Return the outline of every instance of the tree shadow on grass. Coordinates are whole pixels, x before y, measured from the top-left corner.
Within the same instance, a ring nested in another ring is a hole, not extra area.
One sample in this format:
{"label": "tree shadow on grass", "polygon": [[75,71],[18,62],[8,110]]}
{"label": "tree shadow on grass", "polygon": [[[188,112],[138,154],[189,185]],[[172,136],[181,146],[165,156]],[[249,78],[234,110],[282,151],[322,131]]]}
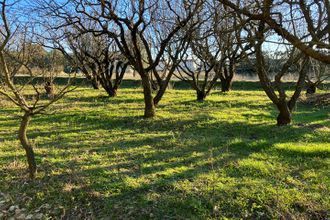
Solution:
{"label": "tree shadow on grass", "polygon": [[[29,196],[34,197],[33,192],[45,191],[50,185],[44,185],[40,186],[40,183],[50,183],[55,189],[47,195],[51,197],[56,195],[57,199],[66,200],[71,197],[77,197],[81,194],[84,194],[83,198],[87,198],[86,193],[94,192],[98,192],[100,197],[100,205],[105,206],[102,211],[103,215],[117,217],[115,216],[144,218],[147,213],[138,211],[144,204],[137,204],[131,212],[125,213],[132,207],[127,205],[131,202],[145,199],[143,195],[149,192],[163,193],[169,190],[174,190],[172,184],[178,181],[189,179],[193,181],[196,175],[200,175],[209,172],[211,167],[209,159],[209,147],[201,149],[200,145],[196,146],[189,146],[190,149],[180,150],[174,149],[163,151],[157,151],[149,155],[139,154],[134,154],[122,159],[128,162],[117,167],[101,167],[86,169],[78,169],[87,165],[91,167],[91,164],[81,163],[72,163],[70,166],[73,171],[68,173],[61,172],[59,175],[45,176],[38,180],[38,184],[34,185],[29,185],[28,194],[33,193]],[[235,153],[236,148],[225,161],[237,160],[242,157],[245,157],[256,150]],[[147,183],[143,183],[137,186],[133,186],[127,181],[133,178],[137,179],[142,178],[148,179]],[[71,183],[79,185],[78,189],[70,191],[64,189],[62,182]],[[163,165],[154,165],[145,168],[141,167],[144,162],[154,162],[164,161]],[[171,173],[165,171],[175,169],[181,167],[187,167],[183,170],[178,170]],[[188,153],[192,151],[199,151],[200,155],[192,156]],[[61,164],[52,163],[50,167],[61,167]],[[121,204],[117,208],[113,204]],[[160,210],[159,214],[167,210]],[[219,150],[214,156],[218,156]],[[70,207],[70,203],[65,205]],[[183,156],[182,160],[178,159]],[[47,169],[43,171],[47,173]],[[223,164],[223,161],[218,162]],[[193,212],[188,214],[195,214]],[[79,204],[85,200],[79,202]]]}
{"label": "tree shadow on grass", "polygon": [[[262,187],[261,183],[266,183],[272,186],[279,184],[278,176],[273,174],[263,175],[263,170],[257,166],[246,164],[242,167],[242,161],[251,160],[264,163],[262,155],[266,155],[281,166],[294,167],[295,169],[284,173],[294,176],[312,168],[319,169],[328,165],[318,158],[329,158],[329,152],[324,149],[316,151],[302,151],[298,149],[279,148],[278,144],[294,143],[302,141],[305,135],[315,130],[304,126],[289,126],[280,128],[269,124],[252,124],[248,122],[235,122],[231,123],[218,119],[207,113],[196,114],[187,119],[175,120],[168,118],[156,118],[152,120],[145,120],[135,117],[113,117],[98,112],[88,115],[79,112],[73,115],[69,114],[36,117],[32,123],[46,125],[54,121],[60,124],[69,122],[75,125],[55,129],[55,139],[43,139],[38,145],[38,155],[39,173],[36,182],[26,184],[25,170],[7,169],[0,174],[6,178],[1,179],[2,189],[17,194],[17,200],[23,194],[33,199],[27,206],[32,209],[46,202],[50,202],[55,206],[63,206],[67,211],[63,214],[67,218],[78,216],[108,217],[125,219],[134,218],[138,219],[155,218],[188,218],[217,216],[213,209],[218,200],[225,200],[221,209],[223,217],[244,218],[244,211],[238,211],[242,206],[234,204],[236,193],[240,193],[239,188],[256,187],[255,192],[259,192],[257,187]],[[263,200],[255,202],[269,219],[273,217],[267,206],[275,206],[270,202]],[[305,111],[297,116],[297,121],[302,120],[306,123],[311,123],[315,118],[315,112]],[[35,129],[29,134],[33,138],[49,137],[54,131],[41,132]],[[262,218],[257,212],[252,210],[253,202],[244,202],[251,218]],[[211,102],[200,104],[203,108],[220,107],[225,103]],[[315,133],[312,137],[308,137],[308,142],[316,142],[324,139],[321,133]],[[259,184],[248,186],[246,178],[251,178]],[[213,182],[209,179],[213,174],[223,176]],[[215,188],[234,180],[235,184],[228,184],[227,188]],[[1,160],[12,160],[12,156],[1,157]],[[185,104],[189,107],[196,104],[189,102]],[[321,112],[320,120],[325,118]],[[301,161],[307,161],[303,167]],[[50,215],[58,216],[61,214],[55,213]],[[51,145],[57,145],[52,150]],[[243,107],[239,103],[237,107]]]}
{"label": "tree shadow on grass", "polygon": [[79,103],[79,106],[99,106],[97,105],[102,106],[106,104],[124,104],[139,103],[143,103],[143,98],[134,98],[116,97],[112,97],[100,95],[101,96],[91,97],[87,96],[77,97],[76,96],[72,97],[66,97],[66,101],[71,102],[69,101],[76,102],[78,101],[83,103],[84,104]]}
{"label": "tree shadow on grass", "polygon": [[[141,219],[150,218],[150,212],[156,219],[165,216],[172,218],[177,218],[184,213],[185,217],[204,216],[212,216],[214,205],[213,197],[204,188],[202,194],[176,186],[187,181],[192,185],[200,176],[208,175],[215,170],[225,170],[226,177],[235,178],[237,182],[242,181],[247,177],[256,178],[269,182],[273,181],[273,177],[254,176],[260,171],[241,172],[241,168],[237,165],[240,161],[260,153],[268,153],[277,157],[279,162],[299,167],[301,162],[295,157],[302,157],[308,161],[316,157],[329,157],[328,153],[321,152],[307,153],[274,148],[275,144],[298,141],[306,133],[310,132],[309,128],[291,126],[281,128],[266,124],[253,125],[245,123],[227,123],[221,121],[203,124],[204,116],[196,116],[192,119],[178,121],[158,119],[164,121],[159,127],[159,121],[147,121],[126,117],[118,117],[108,121],[92,119],[79,121],[80,125],[85,125],[84,130],[76,130],[72,129],[64,130],[58,133],[74,132],[79,133],[90,130],[110,130],[114,128],[125,130],[130,129],[137,134],[136,139],[111,141],[105,141],[101,145],[96,142],[86,146],[76,146],[77,150],[66,155],[67,162],[51,160],[59,155],[44,155],[51,159],[44,161],[39,161],[40,171],[39,178],[36,183],[32,183],[22,188],[17,188],[13,191],[25,192],[34,199],[31,206],[37,206],[45,201],[61,201],[61,205],[67,208],[66,217],[77,215],[87,216],[86,209],[95,217],[136,218]],[[12,187],[25,181],[25,177],[6,181],[7,186]],[[62,145],[63,151],[70,149],[75,145],[74,140],[68,141],[64,139]],[[313,160],[313,167],[321,167],[325,165],[322,160]],[[46,141],[37,147],[45,150],[53,142]],[[228,213],[226,217],[242,217],[241,213]],[[42,198],[36,198],[37,192],[46,192]],[[178,131],[174,135],[161,133],[174,130]],[[7,176],[16,174],[7,169]],[[317,141],[317,135],[309,141]],[[223,195],[223,191],[219,189],[217,193]],[[152,130],[153,136],[148,136]]]}

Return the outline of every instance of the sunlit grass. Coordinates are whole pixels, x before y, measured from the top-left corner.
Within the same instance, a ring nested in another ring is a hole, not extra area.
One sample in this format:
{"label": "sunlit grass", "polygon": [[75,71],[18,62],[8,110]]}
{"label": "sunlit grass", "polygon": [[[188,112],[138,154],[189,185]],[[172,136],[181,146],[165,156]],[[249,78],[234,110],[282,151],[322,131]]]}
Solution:
{"label": "sunlit grass", "polygon": [[195,92],[188,90],[169,90],[157,108],[157,118],[150,120],[143,119],[143,97],[140,88],[129,88],[121,89],[117,98],[108,98],[104,92],[85,88],[80,88],[69,94],[54,106],[55,114],[38,116],[33,119],[28,135],[34,141],[39,169],[36,182],[27,182],[27,177],[24,153],[16,138],[20,112],[7,102],[1,102],[0,119],[0,191],[10,194],[15,202],[32,212],[46,202],[51,207],[43,212],[50,216],[64,216],[68,218],[76,216],[97,218],[106,217],[125,219],[144,219],[148,218],[167,219],[193,218],[198,219],[217,218],[325,218],[329,215],[330,203],[329,191],[330,183],[329,171],[330,157],[329,107],[297,106],[293,125],[282,127],[275,126],[276,110],[262,91],[245,90],[235,91],[225,94],[215,92],[202,103],[195,101]]}

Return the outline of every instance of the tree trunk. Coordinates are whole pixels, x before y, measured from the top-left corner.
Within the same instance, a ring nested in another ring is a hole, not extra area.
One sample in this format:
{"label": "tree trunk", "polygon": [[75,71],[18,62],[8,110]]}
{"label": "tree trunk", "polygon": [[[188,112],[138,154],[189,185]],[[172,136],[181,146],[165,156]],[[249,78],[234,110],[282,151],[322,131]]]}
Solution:
{"label": "tree trunk", "polygon": [[19,132],[18,136],[23,148],[25,150],[28,163],[29,171],[29,175],[31,179],[34,179],[36,174],[37,168],[36,166],[35,155],[31,144],[27,137],[27,130],[29,123],[31,119],[31,115],[29,112],[25,112],[20,125]]}
{"label": "tree trunk", "polygon": [[286,102],[282,102],[277,104],[277,107],[279,111],[279,114],[277,118],[277,124],[278,126],[282,126],[289,125],[291,122],[291,112]]}
{"label": "tree trunk", "polygon": [[[155,97],[154,98],[154,105],[158,105],[158,104],[162,98],[166,90],[166,86],[162,84],[163,85],[159,86],[159,89]],[[164,81],[163,83],[165,83]]]}
{"label": "tree trunk", "polygon": [[229,92],[231,90],[232,82],[235,72],[235,67],[234,62],[233,64],[231,60],[230,63],[228,67],[225,66],[224,68],[224,72],[223,77],[220,77],[221,83],[221,88],[222,92]]}
{"label": "tree trunk", "polygon": [[152,80],[151,83],[153,91],[158,91],[160,87],[160,85],[158,85],[158,82],[154,80]]}
{"label": "tree trunk", "polygon": [[196,90],[198,91],[196,91],[197,97],[197,101],[201,101],[201,102],[205,100],[206,96],[205,92],[201,91]]}
{"label": "tree trunk", "polygon": [[232,82],[232,78],[225,78],[221,80],[221,91],[224,92],[229,92],[231,90]]}
{"label": "tree trunk", "polygon": [[146,74],[139,74],[141,75],[143,90],[144,96],[145,108],[144,117],[147,118],[151,118],[155,116],[155,107],[153,98],[152,93],[152,86],[151,81],[148,75]]}
{"label": "tree trunk", "polygon": [[106,90],[109,96],[112,97],[116,97],[117,95],[117,89],[113,88],[107,88]]}
{"label": "tree trunk", "polygon": [[97,78],[93,78],[92,80],[91,78],[91,82],[93,89],[98,90],[100,86],[100,83]]}
{"label": "tree trunk", "polygon": [[100,83],[98,79],[96,74],[94,73],[90,74],[88,70],[84,67],[82,67],[81,70],[82,72],[85,76],[88,81],[90,81],[90,84],[91,82],[93,88],[95,89],[99,89]]}
{"label": "tree trunk", "polygon": [[166,90],[169,84],[169,80],[164,80],[166,81],[163,81],[161,85],[160,84],[159,89],[155,97],[154,98],[154,104],[157,105],[160,101],[165,93]]}
{"label": "tree trunk", "polygon": [[317,86],[314,84],[307,84],[307,87],[306,94],[311,94],[309,95],[314,94],[315,94],[317,89]]}

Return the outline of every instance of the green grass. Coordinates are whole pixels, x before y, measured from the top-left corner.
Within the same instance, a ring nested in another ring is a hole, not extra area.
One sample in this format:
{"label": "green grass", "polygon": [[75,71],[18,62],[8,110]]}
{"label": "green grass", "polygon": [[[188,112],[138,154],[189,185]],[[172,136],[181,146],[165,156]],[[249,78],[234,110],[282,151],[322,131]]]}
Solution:
{"label": "green grass", "polygon": [[330,185],[330,132],[329,107],[297,106],[292,125],[285,127],[276,127],[275,122],[277,112],[264,93],[253,89],[236,91],[225,94],[214,92],[204,103],[195,102],[195,92],[188,90],[169,90],[157,109],[157,118],[150,120],[143,119],[143,97],[140,88],[123,88],[117,98],[108,98],[104,92],[85,88],[79,88],[55,105],[56,114],[38,116],[34,118],[30,127],[29,136],[34,141],[39,168],[37,178],[34,182],[28,181],[24,154],[16,137],[19,111],[2,100],[0,114],[0,191],[10,195],[12,203],[18,204],[29,212],[39,209],[48,217],[83,218],[142,219],[232,219],[315,218],[324,219],[329,217],[330,203],[329,189]]}

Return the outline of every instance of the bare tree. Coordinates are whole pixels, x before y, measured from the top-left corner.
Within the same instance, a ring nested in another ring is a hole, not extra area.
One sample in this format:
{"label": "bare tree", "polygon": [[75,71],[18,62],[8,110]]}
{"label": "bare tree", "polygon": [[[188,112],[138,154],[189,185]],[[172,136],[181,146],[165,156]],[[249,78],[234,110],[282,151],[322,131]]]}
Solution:
{"label": "bare tree", "polygon": [[180,64],[177,69],[178,70],[176,76],[180,79],[186,82],[190,83],[191,87],[196,91],[197,99],[199,101],[203,101],[210,92],[217,82],[218,76],[214,71],[214,63],[208,62],[208,59],[204,59],[206,56],[199,56],[199,51],[195,49],[191,49],[191,53],[186,54],[184,58]]}
{"label": "bare tree", "polygon": [[263,21],[279,35],[285,39],[306,55],[322,62],[330,64],[330,29],[329,25],[330,17],[330,5],[329,0],[325,0],[321,1],[317,0],[299,0],[295,1],[277,0],[278,1],[270,0],[242,1],[220,0],[219,1],[238,13],[245,16],[250,20],[256,20]]}
{"label": "bare tree", "polygon": [[[317,49],[313,48],[313,46],[325,45],[319,41],[315,42],[310,40],[311,34],[311,30],[305,29],[305,19],[302,12],[296,3],[292,4],[288,1],[258,1],[252,2],[246,1],[235,4],[230,1],[222,0],[218,0],[233,9],[236,13],[236,23],[242,27],[242,32],[236,35],[242,52],[246,48],[250,48],[256,54],[253,58],[255,61],[255,68],[265,93],[276,106],[279,112],[277,119],[278,126],[290,124],[292,120],[292,113],[303,88],[308,68],[309,56],[316,57],[321,60],[326,62],[328,56]],[[289,97],[286,92],[283,83],[283,77],[295,69],[298,73],[298,77],[293,95]],[[279,33],[272,22],[280,21],[281,28],[291,31],[290,35],[294,36],[294,42],[289,41],[287,34]],[[277,56],[275,68],[270,68],[267,61],[267,56]],[[323,30],[323,26],[319,24],[318,31]],[[283,19],[278,20],[274,19],[277,16]],[[293,14],[293,6],[296,6]],[[323,16],[323,11],[319,13]],[[274,79],[271,77],[275,73]],[[269,51],[265,51],[267,47]],[[241,8],[242,4],[245,7]],[[289,13],[283,13],[284,11]]]}
{"label": "bare tree", "polygon": [[211,27],[211,33],[210,37],[215,39],[213,45],[210,45],[215,49],[216,53],[210,51],[210,48],[205,48],[206,51],[209,50],[206,54],[215,62],[214,70],[219,78],[221,83],[221,91],[226,92],[230,91],[235,73],[235,67],[238,61],[240,48],[235,40],[235,31],[239,31],[235,24],[235,18],[231,12],[226,11],[226,7],[225,7],[216,1],[212,1],[212,5],[208,8],[212,13],[211,18],[212,22]]}
{"label": "bare tree", "polygon": [[[2,0],[0,3],[0,32],[1,36],[0,41],[0,74],[2,79],[0,86],[0,94],[4,96],[19,108],[22,110],[23,114],[20,126],[18,133],[18,137],[26,153],[29,169],[30,178],[34,178],[36,173],[37,167],[33,147],[27,136],[27,131],[31,118],[36,115],[44,113],[50,105],[62,98],[69,91],[69,84],[63,88],[49,101],[41,100],[41,93],[42,85],[41,87],[33,83],[34,76],[30,67],[31,58],[31,50],[27,50],[27,48],[31,43],[28,28],[23,27],[21,23],[12,16],[10,22],[7,16],[10,8],[14,6],[16,2],[8,0]],[[21,37],[19,41],[21,50],[19,52],[20,59],[15,60],[17,68],[8,69],[8,57],[5,56],[5,51],[11,50],[8,46],[12,40],[17,37]],[[16,75],[18,71],[23,68],[27,69],[30,78],[27,83],[20,85],[15,84],[12,76]],[[27,94],[27,90],[30,94],[31,90],[30,85],[32,86],[32,90],[35,93],[31,99]],[[21,30],[23,33],[18,34]]]}
{"label": "bare tree", "polygon": [[[100,85],[107,92],[110,97],[113,97],[117,95],[117,91],[124,77],[128,64],[127,60],[120,52],[113,39],[109,38],[106,34],[100,35],[95,35],[89,32],[82,32],[73,26],[60,26],[53,24],[50,25],[48,23],[43,24],[43,28],[47,30],[45,34],[39,34],[39,40],[44,46],[61,51],[71,65],[84,74],[86,78],[90,81],[94,89],[99,89]],[[92,29],[93,24],[87,22],[82,22]],[[60,21],[55,20],[55,23]]]}
{"label": "bare tree", "polygon": [[241,48],[237,39],[237,35],[241,32],[242,28],[241,24],[237,24],[235,13],[227,10],[227,7],[221,4],[217,1],[213,0],[204,5],[203,10],[198,16],[199,20],[198,28],[193,35],[192,44],[196,54],[203,60],[214,66],[214,70],[221,83],[221,88],[222,92],[228,92],[231,88],[233,79],[236,72],[236,65],[245,57],[247,48]]}
{"label": "bare tree", "polygon": [[[49,15],[49,12],[43,8],[41,9],[34,5],[32,8],[37,8],[39,14],[38,29],[38,43],[50,49],[60,51],[71,66],[70,72],[74,71],[75,72],[80,71],[86,78],[90,82],[94,89],[99,89],[100,83],[97,76],[95,70],[94,72],[90,69],[91,59],[86,52],[92,50],[91,46],[94,39],[87,35],[83,36],[72,27],[64,27],[62,26],[58,27],[58,20]],[[46,17],[49,19],[42,19]]]}
{"label": "bare tree", "polygon": [[[290,45],[284,44],[278,41],[277,44],[282,46],[274,49],[276,50],[284,50],[283,52],[275,54],[273,53],[274,56],[279,56],[276,60],[276,66],[275,71],[278,71],[275,75],[274,80],[270,79],[272,68],[267,63],[266,55],[264,47],[267,42],[267,38],[273,35],[273,32],[267,32],[266,24],[262,21],[257,24],[257,29],[255,29],[255,34],[251,33],[252,27],[248,36],[252,37],[249,42],[254,41],[252,44],[255,50],[256,66],[256,71],[259,77],[262,86],[265,92],[270,99],[276,106],[279,112],[277,119],[277,125],[281,126],[290,124],[292,120],[292,113],[303,88],[307,72],[307,66],[309,58],[299,51]],[[282,79],[292,69],[298,69],[298,78],[293,95],[289,97],[286,92]],[[271,55],[271,51],[267,53]],[[280,70],[277,69],[280,65]]]}
{"label": "bare tree", "polygon": [[[98,2],[85,0],[83,1],[73,0],[65,4],[66,7],[54,1],[46,5],[52,8],[55,15],[65,18],[67,24],[69,23],[84,32],[91,32],[96,35],[101,34],[107,34],[110,38],[114,39],[119,49],[136,72],[140,75],[142,82],[145,105],[144,117],[149,118],[155,116],[155,105],[152,92],[152,84],[151,75],[155,70],[164,54],[166,47],[171,43],[171,39],[182,29],[187,25],[202,4],[202,0],[192,1],[180,1],[164,0],[158,1],[154,0],[128,1],[111,1],[103,0]],[[90,22],[94,22],[96,28],[90,29],[80,20],[82,16],[87,17]],[[166,29],[160,28],[166,31],[160,31],[159,26],[166,26]],[[72,8],[76,13],[72,16]]]}
{"label": "bare tree", "polygon": [[[71,32],[66,31],[64,37],[63,41],[58,39],[57,41],[53,40],[53,45],[57,45],[55,47],[65,55],[73,66],[74,66],[84,74],[86,78],[90,81],[94,89],[99,89],[100,85],[100,82],[97,76],[97,72],[92,70],[90,67],[94,64],[90,56],[94,54],[86,53],[92,48],[88,47],[91,45],[89,41],[94,39],[84,36],[72,36]],[[69,47],[70,51],[67,50],[63,44]]]}
{"label": "bare tree", "polygon": [[164,95],[167,88],[171,79],[181,62],[184,56],[187,51],[189,45],[191,32],[195,28],[195,23],[189,25],[174,36],[171,41],[166,48],[158,66],[154,69],[151,76],[155,78],[156,83],[156,88],[157,92],[153,100],[155,105],[159,103]]}
{"label": "bare tree", "polygon": [[73,55],[78,61],[80,69],[85,73],[85,75],[91,72],[93,77],[93,81],[100,83],[103,88],[108,94],[110,97],[114,97],[117,95],[117,91],[124,77],[127,68],[129,63],[127,62],[125,57],[121,55],[121,53],[116,46],[113,39],[110,38],[106,35],[95,36],[90,33],[86,33],[79,36],[67,36],[69,44],[68,44],[73,52]]}
{"label": "bare tree", "polygon": [[193,21],[197,24],[194,29],[190,30],[189,42],[189,46],[180,64],[177,68],[176,77],[189,83],[196,92],[198,102],[199,101],[203,101],[215,85],[219,77],[219,76],[215,71],[215,67],[217,64],[219,68],[222,68],[223,60],[222,48],[216,47],[224,41],[220,39],[221,43],[216,40],[214,33],[215,22],[214,9],[216,7],[209,2],[205,3],[194,17]]}

